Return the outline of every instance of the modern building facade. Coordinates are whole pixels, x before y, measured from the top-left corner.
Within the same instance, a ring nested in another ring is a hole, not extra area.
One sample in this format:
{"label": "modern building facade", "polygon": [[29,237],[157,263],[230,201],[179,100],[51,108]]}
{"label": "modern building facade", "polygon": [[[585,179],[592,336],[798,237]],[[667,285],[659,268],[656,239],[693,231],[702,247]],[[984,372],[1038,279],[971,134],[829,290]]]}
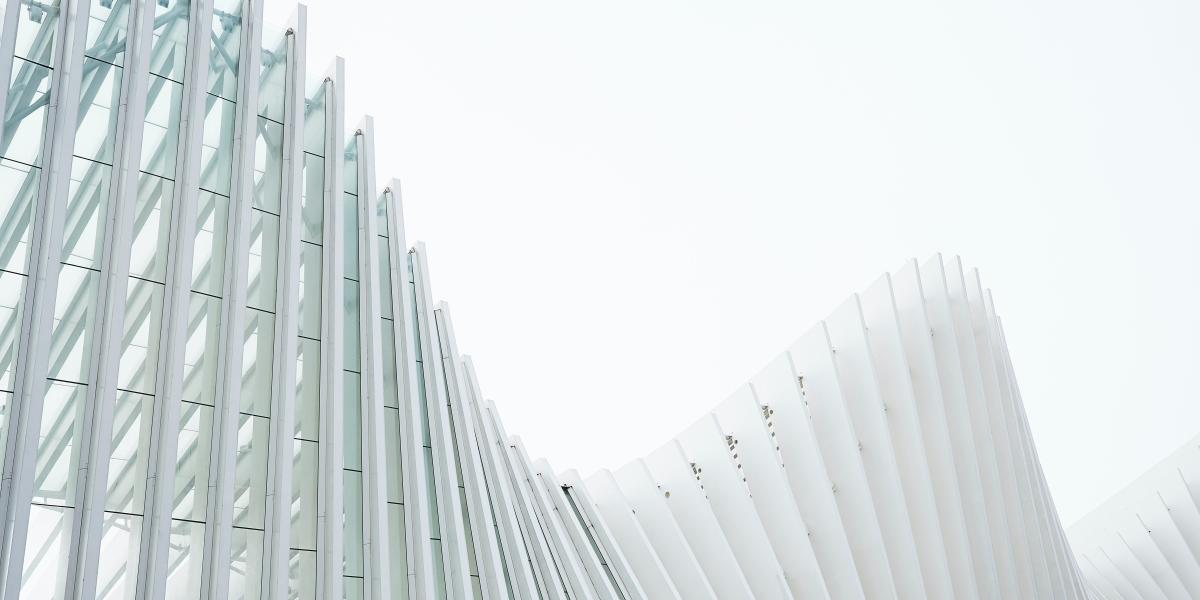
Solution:
{"label": "modern building facade", "polygon": [[448,308],[433,301],[424,247],[406,243],[398,183],[378,184],[370,117],[347,129],[342,63],[314,76],[305,61],[306,18],[302,6],[287,29],[271,30],[260,20],[263,0],[2,0],[0,24],[0,126],[0,599],[447,598],[511,599],[962,598],[1085,598],[1087,594],[1043,478],[990,293],[957,260],[910,263],[851,299],[712,412],[645,459],[587,478],[530,459],[481,394],[470,360],[458,353]]}

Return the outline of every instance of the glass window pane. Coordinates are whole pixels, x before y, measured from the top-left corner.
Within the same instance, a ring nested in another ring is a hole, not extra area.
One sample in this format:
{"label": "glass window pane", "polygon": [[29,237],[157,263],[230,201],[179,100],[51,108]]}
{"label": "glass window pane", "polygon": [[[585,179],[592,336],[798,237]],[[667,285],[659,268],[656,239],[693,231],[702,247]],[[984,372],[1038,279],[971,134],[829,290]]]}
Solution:
{"label": "glass window pane", "polygon": [[304,183],[301,212],[302,223],[301,228],[301,240],[321,245],[323,236],[324,211],[324,159],[312,154],[304,153],[303,177]]}
{"label": "glass window pane", "polygon": [[22,300],[26,276],[0,271],[0,390],[13,391],[13,380],[20,327]]}
{"label": "glass window pane", "polygon": [[73,507],[82,430],[81,418],[86,392],[86,386],[49,380],[44,400],[35,470],[33,501],[40,504]]}
{"label": "glass window pane", "polygon": [[82,267],[97,269],[108,230],[108,225],[106,221],[111,170],[110,166],[80,158],[74,158],[72,164],[67,215],[63,233],[62,262]]}
{"label": "glass window pane", "polygon": [[234,131],[236,122],[236,111],[234,102],[209,94],[206,98],[206,114],[203,127],[200,168],[200,188],[226,196],[230,196],[231,175]]}
{"label": "glass window pane", "polygon": [[43,65],[52,66],[56,50],[55,45],[60,9],[59,2],[51,0],[50,2],[21,2],[18,12],[16,38],[14,52],[15,56],[38,62]]}
{"label": "glass window pane", "polygon": [[363,556],[363,488],[362,473],[346,470],[343,474],[344,498],[344,575],[362,577],[364,573]]}
{"label": "glass window pane", "polygon": [[231,534],[229,593],[227,597],[230,600],[259,600],[260,590],[264,560],[263,550],[264,532],[256,530],[234,527]]}
{"label": "glass window pane", "polygon": [[201,190],[197,199],[197,214],[192,273],[192,290],[219,297],[223,296],[223,279],[228,239],[228,215],[229,199],[213,193]]}
{"label": "glass window pane", "polygon": [[273,356],[274,315],[249,308],[245,315],[245,322],[242,370],[241,412],[263,416],[270,416],[272,356]]}
{"label": "glass window pane", "polygon": [[388,407],[399,407],[399,391],[397,373],[395,328],[393,320],[387,319],[381,319],[381,331],[380,329],[382,352],[383,398],[384,405]]}
{"label": "glass window pane", "polygon": [[[24,574],[21,589],[34,590],[58,591],[62,586],[66,578],[67,557],[70,549],[73,514],[73,509],[69,508],[35,505],[31,505],[25,549]],[[48,595],[46,597],[62,598],[62,594]]]}
{"label": "glass window pane", "polygon": [[127,39],[127,32],[130,5],[129,0],[91,0],[89,10],[89,20],[85,56],[102,60],[118,66],[122,66]]}
{"label": "glass window pane", "polygon": [[92,58],[85,58],[83,64],[83,76],[74,151],[75,155],[111,165],[115,142],[117,121],[117,108],[120,98],[122,69]]}
{"label": "glass window pane", "polygon": [[221,316],[223,301],[219,299],[192,292],[189,299],[189,317],[187,325],[188,336],[185,351],[183,370],[183,400],[213,406],[215,402],[216,370],[219,355],[218,350]]}
{"label": "glass window pane", "polygon": [[138,199],[134,206],[133,225],[133,239],[130,255],[130,275],[162,283],[165,283],[165,275],[168,235],[170,224],[170,210],[174,185],[170,180],[143,173],[139,177]]}
{"label": "glass window pane", "polygon": [[155,10],[152,58],[150,68],[151,73],[182,83],[185,67],[185,54],[188,32],[188,18],[189,0],[156,0]]}
{"label": "glass window pane", "polygon": [[172,519],[171,526],[168,561],[173,568],[168,572],[166,586],[166,597],[172,600],[199,600],[200,596],[205,524]]}
{"label": "glass window pane", "polygon": [[326,115],[326,95],[331,84],[322,78],[311,94],[306,97],[305,104],[304,137],[304,151],[321,157],[325,157]]}
{"label": "glass window pane", "polygon": [[108,489],[105,506],[105,510],[144,515],[145,482],[154,396],[121,391],[116,396],[114,407],[111,453],[109,462]]}
{"label": "glass window pane", "polygon": [[213,434],[213,407],[184,402],[180,402],[180,429],[177,448],[177,461],[174,491],[175,503],[172,514],[172,518],[205,521],[207,503],[210,454]]}
{"label": "glass window pane", "polygon": [[271,213],[280,214],[280,204],[282,165],[283,125],[259,116],[258,121],[255,150],[254,199],[253,206]]}
{"label": "glass window pane", "polygon": [[402,504],[391,503],[387,505],[389,530],[388,536],[389,548],[389,555],[392,565],[390,569],[392,593],[393,598],[404,600],[409,598],[408,589],[409,584],[407,554],[405,539],[405,510]]}
{"label": "glass window pane", "polygon": [[386,191],[379,195],[376,204],[376,211],[375,211],[377,235],[385,237],[389,237],[389,225],[387,216],[388,214],[389,206],[393,201],[391,191]]}
{"label": "glass window pane", "polygon": [[365,600],[365,590],[364,592],[365,584],[363,577],[343,577],[343,591],[345,600]]}
{"label": "glass window pane", "polygon": [[279,217],[253,208],[250,213],[249,250],[247,290],[247,306],[274,313],[276,303],[279,239]]}
{"label": "glass window pane", "polygon": [[54,311],[54,320],[48,359],[48,375],[53,378],[87,384],[88,370],[93,353],[92,345],[95,328],[96,301],[99,273],[86,269],[69,265],[61,265]]}
{"label": "glass window pane", "polygon": [[317,495],[319,473],[318,454],[318,443],[294,439],[293,452],[293,473],[291,537],[290,547],[294,548],[316,550],[317,507],[318,501]]}
{"label": "glass window pane", "polygon": [[175,177],[176,162],[183,88],[182,84],[165,78],[152,75],[149,80],[147,90],[146,111],[142,137],[140,170],[170,179]]}
{"label": "glass window pane", "polygon": [[288,36],[279,31],[277,36],[264,32],[259,91],[259,115],[269,118],[282,124],[284,117],[285,83],[287,60],[287,46]]}
{"label": "glass window pane", "polygon": [[97,579],[96,596],[97,600],[126,600],[134,598],[139,561],[139,546],[141,538],[142,518],[138,516],[105,512],[103,516],[101,541]]}
{"label": "glass window pane", "polygon": [[128,286],[124,324],[123,349],[119,368],[118,385],[121,389],[149,394],[154,394],[161,330],[164,285],[131,277],[128,280]]}
{"label": "glass window pane", "polygon": [[389,319],[394,318],[393,307],[391,272],[388,238],[377,236],[378,248],[379,296],[381,316]]}
{"label": "glass window pane", "polygon": [[317,567],[315,551],[299,550],[291,550],[289,565],[289,585],[288,596],[289,600],[316,600],[316,579]]}
{"label": "glass window pane", "polygon": [[296,420],[295,437],[310,440],[317,440],[319,433],[319,414],[321,371],[321,346],[319,341],[298,337],[297,354],[297,380],[295,416]]}
{"label": "glass window pane", "polygon": [[343,382],[344,388],[344,401],[343,405],[344,415],[344,468],[362,471],[362,425],[360,387],[360,378],[356,373],[344,372]]}
{"label": "glass window pane", "polygon": [[344,333],[344,369],[360,372],[360,340],[359,288],[357,282],[346,279],[344,283],[344,302],[345,306]]}
{"label": "glass window pane", "polygon": [[360,235],[358,205],[358,198],[351,194],[344,194],[344,215],[343,219],[344,225],[343,231],[344,239],[343,243],[345,250],[344,276],[355,280],[359,280],[359,269]]}
{"label": "glass window pane", "polygon": [[387,473],[386,502],[402,503],[404,501],[402,484],[403,480],[402,461],[400,438],[400,423],[399,410],[395,408],[384,408],[384,433],[386,458],[385,462]]}
{"label": "glass window pane", "polygon": [[0,269],[15,273],[27,274],[27,262],[31,228],[32,212],[36,197],[40,170],[26,165],[6,160],[0,160]]}
{"label": "glass window pane", "polygon": [[212,25],[211,48],[209,63],[209,92],[230,100],[236,99],[237,88],[238,66],[240,56],[241,0],[216,0],[214,4]]}
{"label": "glass window pane", "polygon": [[238,431],[233,506],[233,522],[235,527],[246,527],[260,529],[265,528],[265,494],[267,459],[269,449],[270,419],[243,414],[239,416],[240,423]]}
{"label": "glass window pane", "polygon": [[346,146],[344,152],[344,192],[355,195],[360,195],[359,188],[358,140],[358,134],[351,137]]}
{"label": "glass window pane", "polygon": [[51,70],[43,66],[17,58],[13,60],[11,82],[8,94],[5,115],[6,126],[0,139],[0,154],[5,158],[40,167],[47,110],[50,94]]}
{"label": "glass window pane", "polygon": [[301,241],[299,245],[300,251],[300,264],[298,288],[299,335],[315,339],[321,339],[321,314],[322,276],[321,272],[323,247]]}

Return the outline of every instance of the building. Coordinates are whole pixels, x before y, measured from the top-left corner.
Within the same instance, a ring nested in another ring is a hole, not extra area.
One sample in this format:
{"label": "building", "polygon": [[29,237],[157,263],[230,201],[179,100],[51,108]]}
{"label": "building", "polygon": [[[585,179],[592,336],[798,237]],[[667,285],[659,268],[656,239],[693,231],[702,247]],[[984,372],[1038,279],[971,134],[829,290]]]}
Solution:
{"label": "building", "polygon": [[480,393],[470,361],[458,352],[447,307],[433,302],[424,248],[406,243],[398,184],[378,185],[371,119],[347,129],[341,62],[314,77],[305,59],[306,20],[302,7],[287,30],[270,31],[258,18],[263,0],[3,0],[0,9],[0,79],[11,82],[0,94],[0,400],[3,410],[0,492],[0,598],[10,599],[429,598],[1082,598],[1087,596],[1043,478],[990,294],[957,261],[910,263],[853,298],[709,415],[644,460],[585,479],[531,460]]}

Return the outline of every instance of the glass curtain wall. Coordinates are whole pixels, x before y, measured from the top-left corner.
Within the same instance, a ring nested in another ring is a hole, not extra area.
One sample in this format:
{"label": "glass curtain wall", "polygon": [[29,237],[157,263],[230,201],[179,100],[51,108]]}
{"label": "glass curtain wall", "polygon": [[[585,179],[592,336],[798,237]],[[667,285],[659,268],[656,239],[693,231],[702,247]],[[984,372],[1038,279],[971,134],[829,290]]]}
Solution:
{"label": "glass curtain wall", "polygon": [[343,352],[344,465],[343,469],[344,551],[344,595],[347,600],[360,600],[365,594],[363,542],[364,500],[361,375],[361,311],[359,294],[360,232],[358,213],[359,191],[359,168],[358,159],[361,136],[356,134],[347,143],[344,152],[343,234],[345,238],[344,251],[344,300],[345,310]]}

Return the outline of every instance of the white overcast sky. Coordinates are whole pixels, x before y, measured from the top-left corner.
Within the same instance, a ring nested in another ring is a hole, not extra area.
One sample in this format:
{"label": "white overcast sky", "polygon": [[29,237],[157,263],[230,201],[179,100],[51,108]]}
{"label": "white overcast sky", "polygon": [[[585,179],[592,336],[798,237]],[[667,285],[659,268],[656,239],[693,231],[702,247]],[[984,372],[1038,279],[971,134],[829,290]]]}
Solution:
{"label": "white overcast sky", "polygon": [[[402,179],[409,241],[427,242],[435,295],[450,302],[461,351],[473,355],[485,394],[497,402],[509,432],[522,435],[531,454],[586,474],[646,454],[701,416],[845,298],[906,259],[944,252],[980,268],[1001,312],[1040,456],[1065,524],[1071,523],[1200,430],[1200,402],[1194,385],[1200,358],[1200,77],[1200,4],[1191,0],[876,0],[827,1],[535,0],[442,2],[320,0],[309,2],[310,65],[321,72],[336,53],[348,61],[348,120],[375,116],[379,176]],[[295,2],[266,0],[269,20],[286,22]]]}

